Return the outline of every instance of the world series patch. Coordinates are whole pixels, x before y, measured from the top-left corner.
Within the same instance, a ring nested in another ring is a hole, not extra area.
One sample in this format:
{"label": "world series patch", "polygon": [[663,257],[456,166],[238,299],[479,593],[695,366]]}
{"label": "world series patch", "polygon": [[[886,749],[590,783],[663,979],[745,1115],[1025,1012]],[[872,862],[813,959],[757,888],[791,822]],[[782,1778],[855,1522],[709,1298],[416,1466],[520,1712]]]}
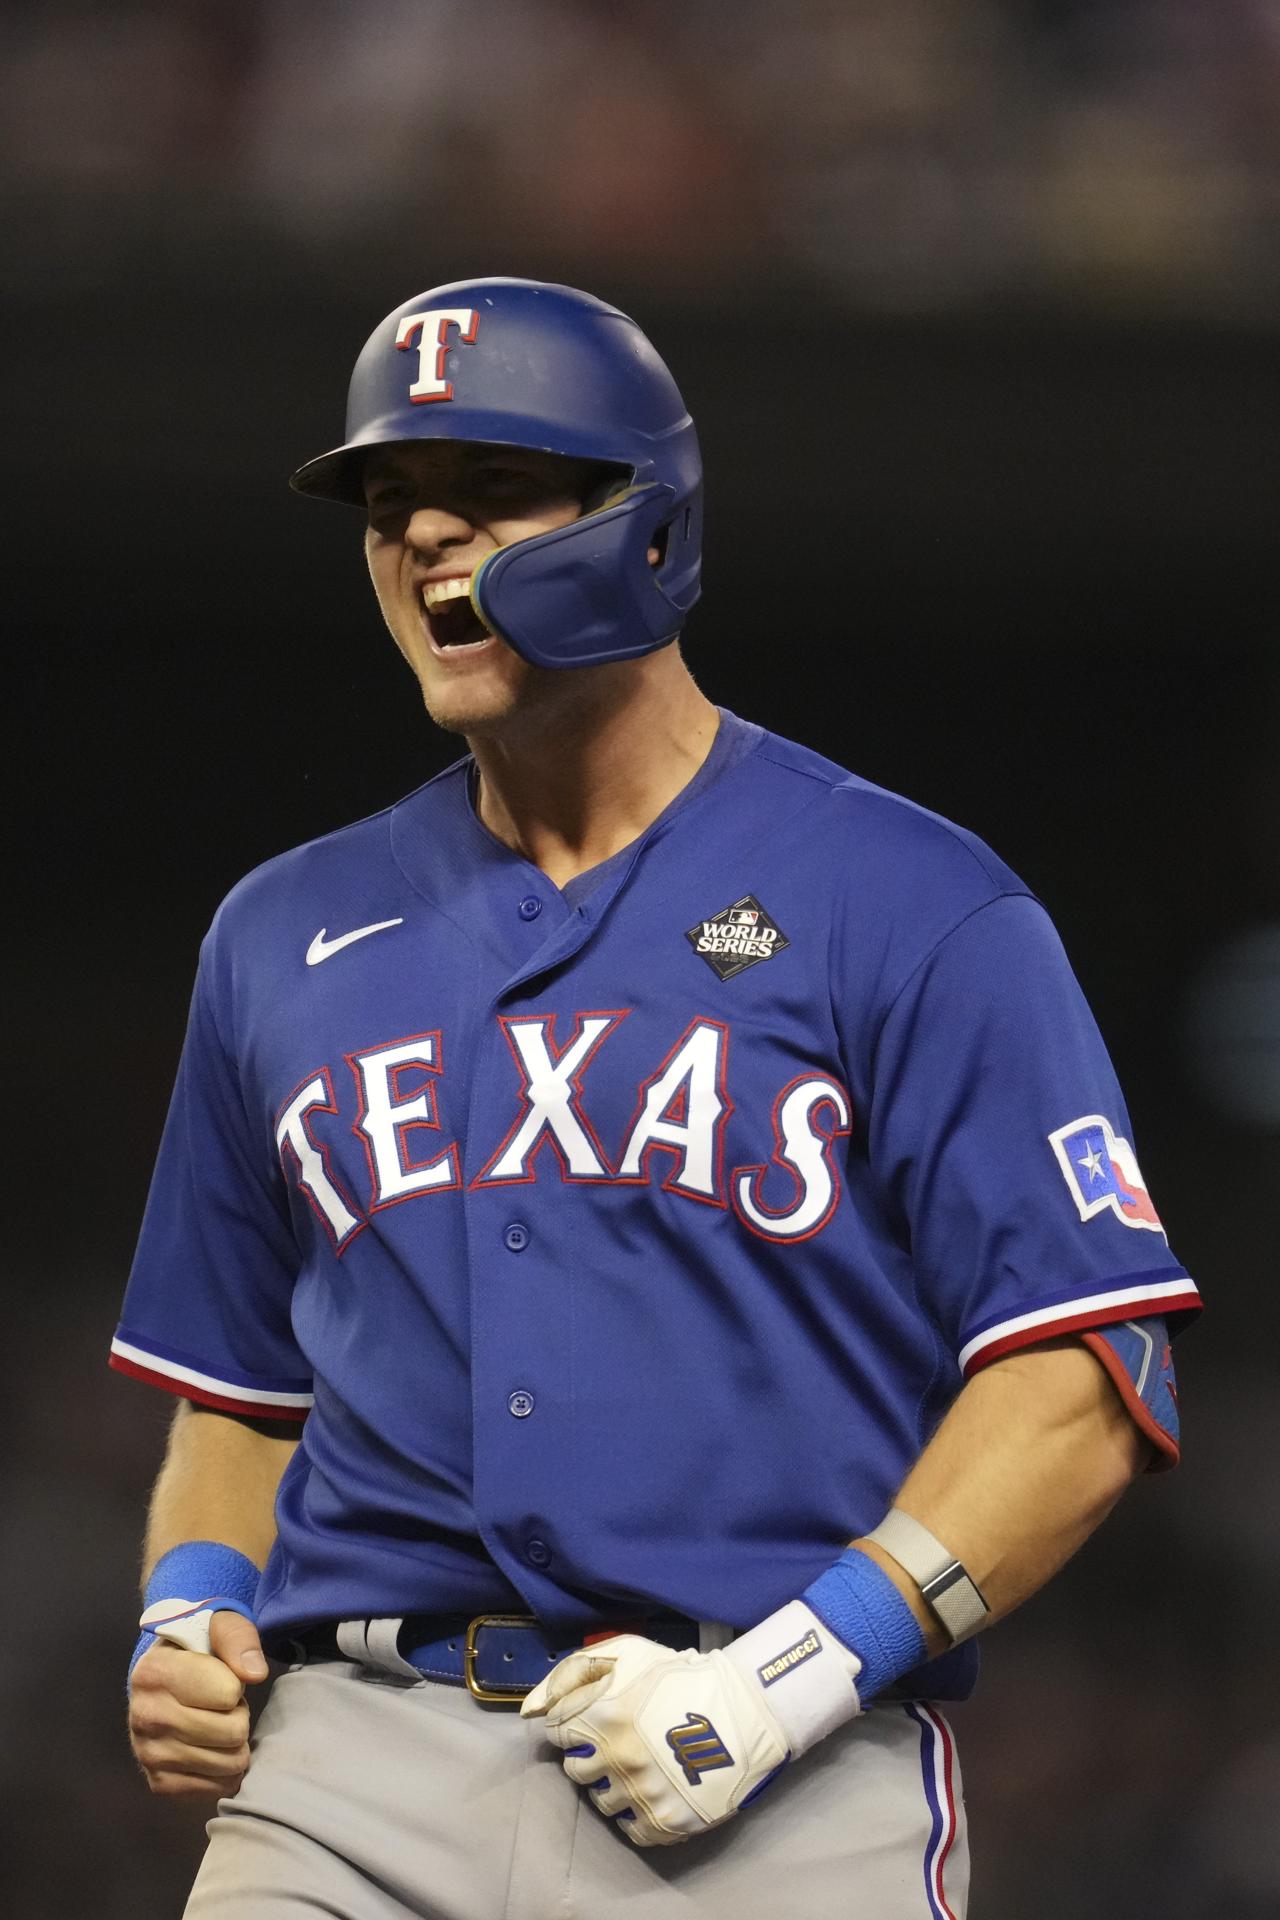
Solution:
{"label": "world series patch", "polygon": [[769,959],[789,946],[790,942],[754,895],[747,894],[686,931],[686,936],[695,952],[704,958],[720,980],[725,981],[749,967]]}

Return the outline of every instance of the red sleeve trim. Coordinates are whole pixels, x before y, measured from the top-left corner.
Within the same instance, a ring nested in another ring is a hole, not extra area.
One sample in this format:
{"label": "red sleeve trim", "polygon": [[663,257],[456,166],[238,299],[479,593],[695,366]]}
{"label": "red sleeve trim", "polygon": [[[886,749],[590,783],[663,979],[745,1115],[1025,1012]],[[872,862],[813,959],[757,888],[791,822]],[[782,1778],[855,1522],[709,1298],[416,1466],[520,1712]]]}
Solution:
{"label": "red sleeve trim", "polygon": [[302,1424],[309,1409],[275,1404],[267,1401],[237,1399],[145,1367],[112,1352],[108,1360],[109,1367],[128,1376],[165,1390],[174,1395],[220,1411]]}
{"label": "red sleeve trim", "polygon": [[1074,1312],[1069,1308],[1035,1317],[1035,1324],[1014,1326],[1004,1335],[971,1343],[972,1350],[962,1368],[966,1381],[994,1361],[1010,1353],[1070,1334],[1146,1315],[1195,1313],[1201,1310],[1202,1302],[1197,1292],[1189,1286],[1180,1291],[1161,1292],[1153,1288],[1150,1298],[1139,1299],[1128,1295],[1108,1306],[1097,1299],[1081,1301]]}

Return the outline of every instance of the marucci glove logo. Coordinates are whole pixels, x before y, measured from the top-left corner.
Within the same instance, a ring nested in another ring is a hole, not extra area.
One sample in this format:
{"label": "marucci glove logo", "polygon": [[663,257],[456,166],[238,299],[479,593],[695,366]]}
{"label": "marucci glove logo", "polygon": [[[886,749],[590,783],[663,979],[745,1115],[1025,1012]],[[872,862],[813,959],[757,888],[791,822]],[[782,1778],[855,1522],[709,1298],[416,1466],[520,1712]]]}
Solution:
{"label": "marucci glove logo", "polygon": [[769,959],[789,946],[790,942],[754,895],[748,894],[687,930],[686,936],[695,952],[704,958],[720,980],[725,981],[749,967]]}
{"label": "marucci glove logo", "polygon": [[736,1763],[715,1728],[705,1716],[690,1712],[684,1722],[668,1730],[665,1737],[676,1756],[689,1783],[696,1786],[704,1773],[732,1766]]}
{"label": "marucci glove logo", "polygon": [[800,1664],[821,1651],[822,1643],[816,1631],[812,1630],[799,1641],[757,1669],[758,1678],[764,1687],[772,1685]]}

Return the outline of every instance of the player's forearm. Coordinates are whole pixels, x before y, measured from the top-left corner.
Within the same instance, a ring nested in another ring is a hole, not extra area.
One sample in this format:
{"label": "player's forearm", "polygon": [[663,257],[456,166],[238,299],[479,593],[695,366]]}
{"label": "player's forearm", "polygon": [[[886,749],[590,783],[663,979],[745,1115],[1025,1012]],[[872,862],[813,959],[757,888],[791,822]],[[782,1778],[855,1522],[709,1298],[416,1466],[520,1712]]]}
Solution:
{"label": "player's forearm", "polygon": [[212,1539],[235,1548],[263,1567],[275,1538],[274,1502],[283,1471],[297,1444],[296,1434],[183,1403],[175,1413],[166,1458],[152,1493],[144,1554],[143,1581],[168,1549],[192,1539]]}
{"label": "player's forearm", "polygon": [[[895,1503],[921,1522],[960,1559],[983,1593],[994,1620],[1007,1614],[1038,1590],[1083,1543],[1110,1511],[1146,1460],[1147,1444],[1124,1409],[1104,1370],[1081,1343],[1068,1339],[1007,1356],[968,1382],[905,1482]],[[899,1586],[925,1632],[930,1653],[940,1652],[947,1642],[912,1581],[880,1546],[857,1541]]]}

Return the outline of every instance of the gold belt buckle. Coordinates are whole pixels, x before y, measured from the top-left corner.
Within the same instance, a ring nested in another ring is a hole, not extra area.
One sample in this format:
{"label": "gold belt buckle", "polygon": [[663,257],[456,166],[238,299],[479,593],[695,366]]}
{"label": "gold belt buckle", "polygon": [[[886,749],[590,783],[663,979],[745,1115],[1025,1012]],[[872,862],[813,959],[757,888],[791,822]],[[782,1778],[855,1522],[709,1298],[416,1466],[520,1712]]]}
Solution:
{"label": "gold belt buckle", "polygon": [[466,1686],[473,1697],[480,1701],[510,1703],[524,1698],[531,1689],[523,1683],[507,1688],[494,1688],[483,1685],[476,1676],[477,1649],[476,1640],[479,1630],[488,1627],[528,1627],[535,1624],[535,1615],[514,1615],[486,1614],[474,1617],[467,1626],[463,1657],[463,1674]]}

